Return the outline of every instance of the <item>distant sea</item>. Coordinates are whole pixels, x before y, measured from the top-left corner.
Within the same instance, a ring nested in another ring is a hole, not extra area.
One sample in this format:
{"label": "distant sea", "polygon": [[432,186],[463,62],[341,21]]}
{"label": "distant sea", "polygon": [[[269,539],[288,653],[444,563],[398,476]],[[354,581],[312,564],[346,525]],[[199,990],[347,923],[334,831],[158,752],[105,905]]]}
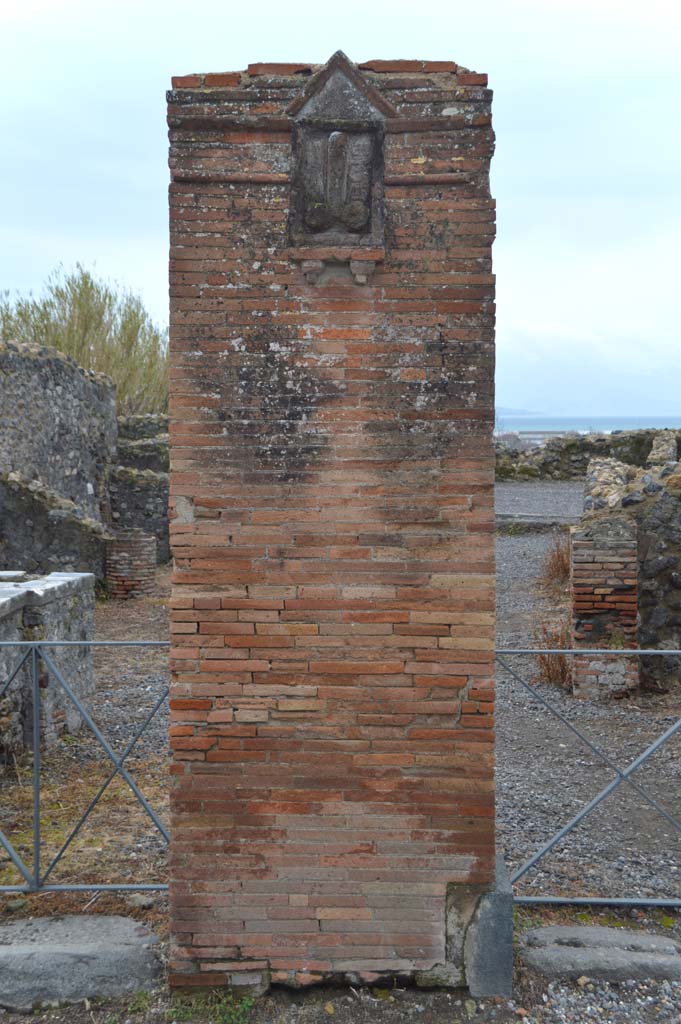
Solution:
{"label": "distant sea", "polygon": [[495,428],[495,433],[538,432],[550,432],[607,433],[620,430],[633,430],[650,428],[661,429],[668,428],[681,429],[681,412],[675,416],[600,416],[556,417],[540,415],[525,416],[497,413]]}

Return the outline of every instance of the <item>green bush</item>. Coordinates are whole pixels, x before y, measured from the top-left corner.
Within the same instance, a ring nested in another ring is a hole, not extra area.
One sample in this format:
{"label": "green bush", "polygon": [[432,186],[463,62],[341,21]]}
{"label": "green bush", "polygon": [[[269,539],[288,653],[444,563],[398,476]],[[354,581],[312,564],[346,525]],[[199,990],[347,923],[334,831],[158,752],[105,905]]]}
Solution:
{"label": "green bush", "polygon": [[59,268],[50,275],[40,296],[12,297],[7,291],[0,296],[0,339],[52,347],[72,357],[83,367],[110,375],[116,386],[119,412],[123,414],[157,413],[166,411],[168,394],[167,365],[167,331],[153,322],[140,297],[95,278],[78,264],[72,273]]}

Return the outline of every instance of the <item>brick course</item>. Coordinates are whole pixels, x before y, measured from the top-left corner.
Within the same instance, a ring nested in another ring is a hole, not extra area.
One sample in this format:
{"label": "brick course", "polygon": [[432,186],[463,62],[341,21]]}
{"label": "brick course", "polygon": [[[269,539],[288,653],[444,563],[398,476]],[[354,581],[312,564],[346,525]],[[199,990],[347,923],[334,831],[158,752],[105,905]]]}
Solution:
{"label": "brick course", "polygon": [[[172,984],[311,984],[325,977],[413,976],[449,961],[460,979],[462,936],[446,922],[458,885],[483,891],[494,878],[493,677],[494,608],[493,517],[494,208],[488,177],[493,141],[485,80],[448,61],[367,64],[363,76],[396,111],[385,125],[385,250],[359,252],[377,265],[365,285],[344,265],[327,266],[335,251],[293,252],[287,234],[292,139],[287,109],[310,81],[311,66],[253,64],[241,75],[185,76],[168,95],[170,136],[171,454],[171,540],[175,562],[172,603]],[[327,267],[314,284],[302,259]]]}
{"label": "brick course", "polygon": [[[573,647],[624,649],[637,647],[638,597],[638,551],[636,523],[622,514],[591,518],[571,530],[571,587],[573,618]],[[574,655],[572,689],[575,695],[600,699],[637,689],[639,681],[638,658],[592,655]]]}

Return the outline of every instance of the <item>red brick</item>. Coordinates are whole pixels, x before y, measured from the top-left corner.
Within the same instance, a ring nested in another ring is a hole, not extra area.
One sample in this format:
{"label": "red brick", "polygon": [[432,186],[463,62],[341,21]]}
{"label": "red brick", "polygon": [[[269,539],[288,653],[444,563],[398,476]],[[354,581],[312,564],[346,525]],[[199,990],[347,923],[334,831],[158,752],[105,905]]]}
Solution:
{"label": "red brick", "polygon": [[463,85],[477,85],[486,86],[488,83],[488,75],[464,71],[459,71],[457,75],[458,82]]}
{"label": "red brick", "polygon": [[307,64],[281,63],[254,63],[248,65],[247,73],[251,76],[286,76],[304,73],[308,73],[312,70],[311,65]]}
{"label": "red brick", "polygon": [[172,77],[172,89],[187,89],[198,88],[202,85],[203,75],[186,75],[184,76],[176,76]]}
{"label": "red brick", "polygon": [[[483,81],[450,61],[367,61],[365,85],[410,114],[386,120],[386,212],[390,246],[353,242],[341,251],[326,239],[292,247],[288,236],[290,105],[309,85],[311,65],[251,64],[246,74],[206,75],[171,107],[171,508],[193,510],[172,524],[173,553],[171,890],[172,984],[229,984],[271,972],[276,983],[306,985],[350,973],[378,983],[388,974],[409,974],[444,960],[446,903],[449,884],[485,885],[494,875],[493,562],[493,278],[490,265],[495,213],[487,179],[493,143],[487,93],[460,117],[433,117],[433,109],[460,104],[462,87]],[[342,266],[312,285],[300,262],[350,260],[374,276],[360,286]],[[598,586],[609,587],[628,570],[622,561],[601,564]]]}
{"label": "red brick", "polygon": [[384,60],[371,60],[358,65],[363,70],[367,70],[379,73],[430,73],[455,72],[459,69],[456,63],[449,61],[398,60],[394,61]]}
{"label": "red brick", "polygon": [[205,75],[204,81],[207,88],[229,88],[239,86],[241,82],[241,73],[211,73]]}

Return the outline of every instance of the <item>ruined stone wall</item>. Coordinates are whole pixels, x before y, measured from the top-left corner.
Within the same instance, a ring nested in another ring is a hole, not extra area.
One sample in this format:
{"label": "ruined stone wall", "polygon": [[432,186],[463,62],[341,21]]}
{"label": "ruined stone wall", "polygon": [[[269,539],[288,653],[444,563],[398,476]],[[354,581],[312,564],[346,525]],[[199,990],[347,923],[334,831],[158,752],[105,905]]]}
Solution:
{"label": "ruined stone wall", "polygon": [[[88,574],[53,573],[42,578],[19,573],[1,573],[0,578],[0,641],[34,641],[50,639],[79,641],[93,639],[94,619],[94,575]],[[32,687],[30,671],[28,667],[21,670],[0,702],[0,758],[5,759],[20,752],[32,743]],[[40,663],[41,738],[44,745],[53,745],[62,732],[76,732],[81,724],[81,716],[56,680]],[[49,653],[68,684],[80,698],[86,698],[94,689],[92,649],[77,647],[49,648]],[[0,680],[6,680],[21,656],[21,649],[0,647]]]}
{"label": "ruined stone wall", "polygon": [[0,570],[19,571],[40,575],[55,572],[92,572],[99,580],[104,578],[105,550],[109,530],[102,522],[87,515],[74,503],[56,495],[38,481],[25,479],[20,473],[0,473]]}
{"label": "ruined stone wall", "polygon": [[[662,436],[646,468],[637,468],[609,459],[595,460],[589,465],[585,490],[585,525],[596,515],[606,521],[611,517],[619,519],[626,515],[636,527],[638,540],[638,645],[643,648],[681,649],[681,464],[676,461],[676,444]],[[648,657],[641,660],[640,674],[642,683],[649,687],[678,687],[681,659],[673,657],[658,658]]]}
{"label": "ruined stone wall", "polygon": [[44,574],[64,571],[91,572],[104,579],[106,539],[116,530],[141,529],[156,538],[158,562],[169,560],[168,511],[168,418],[164,414],[115,418],[115,389],[109,378],[83,370],[72,360],[51,349],[5,342],[0,343],[0,569]]}
{"label": "ruined stone wall", "polygon": [[[520,437],[516,443],[512,438],[497,439],[495,443],[496,477],[500,480],[560,479],[577,479],[585,476],[590,460],[598,458],[613,458],[633,466],[645,466],[658,435],[671,432],[651,430],[621,431],[605,434],[570,434],[550,439],[539,445],[523,445]],[[680,432],[672,432],[677,437]]]}
{"label": "ruined stone wall", "polygon": [[141,530],[156,539],[156,558],[159,563],[166,563],[170,557],[168,505],[169,483],[168,416],[160,414],[148,414],[118,418],[117,466],[112,469],[109,478],[109,492],[111,508],[111,521],[114,531]]}
{"label": "ruined stone wall", "polygon": [[94,520],[106,516],[107,504],[106,476],[115,450],[116,436],[115,390],[110,378],[84,370],[71,359],[52,349],[0,341],[0,473],[18,472],[25,478],[38,480],[58,497],[70,500]]}
{"label": "ruined stone wall", "polygon": [[167,438],[168,432],[168,416],[164,414],[142,414],[130,416],[118,416],[118,435],[119,441],[135,441],[147,439],[154,439],[160,436]]}
{"label": "ruined stone wall", "polygon": [[[451,985],[463,981],[463,942],[478,896],[494,878],[493,679],[494,595],[493,534],[493,279],[490,267],[495,215],[487,178],[493,146],[487,79],[448,62],[372,62],[351,73],[345,94],[358,110],[384,110],[385,239],[378,237],[383,209],[371,194],[371,238],[352,249],[335,238],[303,244],[296,231],[329,213],[324,192],[301,213],[292,144],[305,147],[302,111],[324,109],[322,78],[308,65],[253,65],[244,73],[177,78],[169,98],[171,189],[171,531],[173,550],[171,739],[173,750],[171,885],[173,947],[170,966],[171,984],[309,984],[328,976],[373,981],[396,973]],[[377,189],[381,154],[377,149],[361,188]],[[360,154],[364,145],[339,133],[327,143]],[[365,217],[352,203],[338,212],[348,222]]]}
{"label": "ruined stone wall", "polygon": [[[13,685],[0,696],[0,761],[4,762],[23,751],[25,742],[25,733],[28,724],[25,720],[26,704],[24,697],[25,681],[21,684]],[[0,640],[9,643],[23,640],[23,601],[11,602],[2,596],[10,577],[8,573],[4,578],[0,574]],[[19,661],[21,653],[18,648],[0,647],[0,681],[6,681]],[[11,579],[18,579],[20,574],[15,574]]]}
{"label": "ruined stone wall", "polygon": [[109,491],[111,506],[111,519],[113,530],[117,532],[138,528],[156,539],[156,558],[159,563],[165,563],[170,559],[168,504],[168,474],[155,472],[150,469],[136,469],[122,466],[112,468],[109,479]]}

